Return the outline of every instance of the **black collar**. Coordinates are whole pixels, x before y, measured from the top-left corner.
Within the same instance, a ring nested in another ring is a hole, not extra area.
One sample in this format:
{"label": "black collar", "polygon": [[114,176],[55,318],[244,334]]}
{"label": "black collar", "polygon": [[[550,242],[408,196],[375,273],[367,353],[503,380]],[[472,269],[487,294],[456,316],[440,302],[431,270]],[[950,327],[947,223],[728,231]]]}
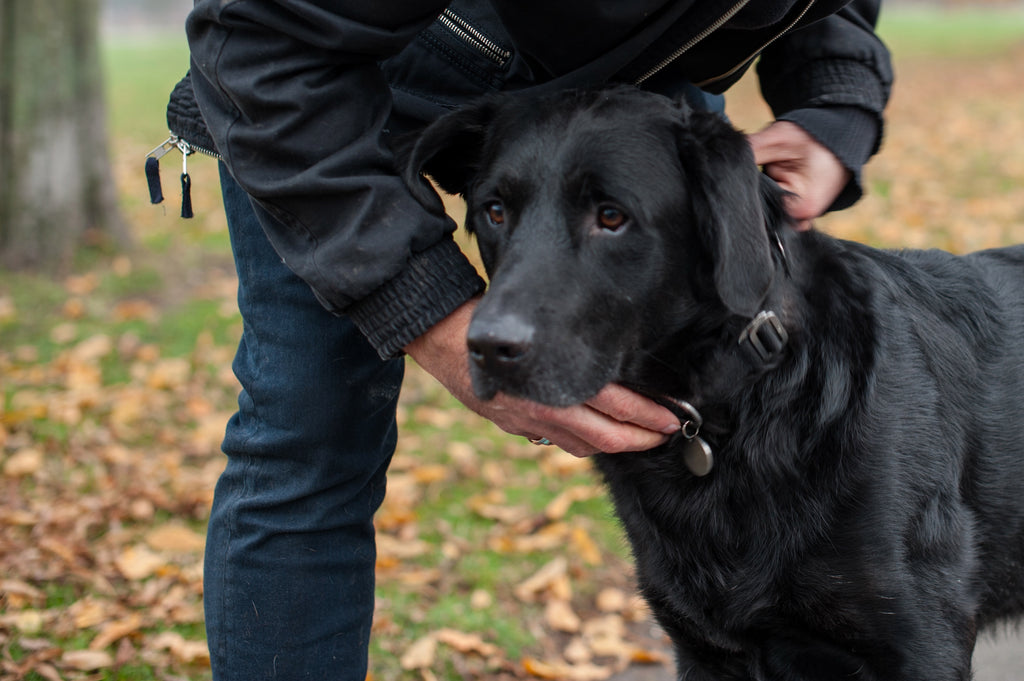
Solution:
{"label": "black collar", "polygon": [[[763,309],[755,315],[743,329],[738,337],[737,344],[744,359],[759,373],[775,367],[783,354],[789,340],[789,336],[779,317],[773,310]],[[680,398],[664,395],[653,397],[658,402],[672,411],[679,418],[682,428],[668,447],[675,450],[678,440],[682,440],[682,456],[689,471],[696,476],[701,477],[708,475],[714,466],[714,457],[712,448],[700,434],[704,421],[702,415],[692,403]],[[784,276],[788,279],[791,275],[787,254],[780,235],[777,229],[767,229],[769,236],[777,250],[773,258],[780,264]]]}
{"label": "black collar", "polygon": [[[788,341],[788,334],[774,311],[764,308],[747,324],[739,336],[738,343],[744,356],[757,368],[763,369],[772,367],[780,357]],[[766,231],[774,248],[772,260],[777,261],[776,272],[781,265],[782,273],[786,279],[792,278],[788,257],[779,230],[769,227]]]}
{"label": "black collar", "polygon": [[[687,469],[695,476],[702,477],[710,473],[714,465],[713,447],[699,434],[705,422],[700,412],[692,403],[680,398],[664,395],[654,398],[671,411],[680,419],[681,430],[668,445],[670,450],[679,446]],[[760,371],[775,365],[782,355],[788,341],[788,334],[777,315],[772,310],[762,310],[748,323],[739,336],[738,345],[745,359]]]}

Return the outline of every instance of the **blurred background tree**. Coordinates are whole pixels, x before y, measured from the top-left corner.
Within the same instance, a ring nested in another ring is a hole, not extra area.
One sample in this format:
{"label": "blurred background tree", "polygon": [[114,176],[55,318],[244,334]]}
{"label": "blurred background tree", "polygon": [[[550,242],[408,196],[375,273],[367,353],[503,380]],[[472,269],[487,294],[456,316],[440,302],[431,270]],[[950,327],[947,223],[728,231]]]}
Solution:
{"label": "blurred background tree", "polygon": [[0,0],[0,267],[56,272],[67,268],[77,248],[85,243],[126,243],[128,233],[118,211],[117,196],[110,162],[99,37],[100,0]]}

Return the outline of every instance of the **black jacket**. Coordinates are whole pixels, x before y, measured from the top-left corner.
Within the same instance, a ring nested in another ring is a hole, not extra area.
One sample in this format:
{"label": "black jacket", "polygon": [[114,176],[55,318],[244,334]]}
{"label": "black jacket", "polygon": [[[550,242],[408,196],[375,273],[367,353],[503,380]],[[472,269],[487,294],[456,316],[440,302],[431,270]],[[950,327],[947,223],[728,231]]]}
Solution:
{"label": "black jacket", "polygon": [[[367,2],[363,0],[198,0],[186,24],[191,49],[193,90],[214,143],[235,180],[252,196],[264,230],[288,266],[307,282],[328,310],[350,315],[383,357],[398,355],[403,347],[482,289],[484,284],[450,237],[455,227],[439,207],[418,204],[395,171],[389,138],[427,123],[452,107],[494,90],[540,90],[628,82],[668,94],[678,94],[687,81],[715,93],[727,89],[760,54],[758,69],[764,95],[777,118],[795,121],[836,153],[855,174],[878,146],[892,78],[888,52],[872,32],[878,8],[871,0],[783,0],[775,2],[756,0],[495,0]],[[835,206],[849,205],[860,195],[856,178]]]}

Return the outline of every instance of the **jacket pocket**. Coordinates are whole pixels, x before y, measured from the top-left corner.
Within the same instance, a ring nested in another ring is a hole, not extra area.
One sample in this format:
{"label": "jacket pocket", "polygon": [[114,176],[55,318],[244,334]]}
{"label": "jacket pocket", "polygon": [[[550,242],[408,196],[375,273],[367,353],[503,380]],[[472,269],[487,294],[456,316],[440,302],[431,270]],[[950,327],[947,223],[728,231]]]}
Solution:
{"label": "jacket pocket", "polygon": [[392,88],[399,113],[423,121],[429,120],[443,112],[489,92],[503,90],[515,55],[510,39],[487,2],[455,1],[401,53],[383,62],[381,67]]}

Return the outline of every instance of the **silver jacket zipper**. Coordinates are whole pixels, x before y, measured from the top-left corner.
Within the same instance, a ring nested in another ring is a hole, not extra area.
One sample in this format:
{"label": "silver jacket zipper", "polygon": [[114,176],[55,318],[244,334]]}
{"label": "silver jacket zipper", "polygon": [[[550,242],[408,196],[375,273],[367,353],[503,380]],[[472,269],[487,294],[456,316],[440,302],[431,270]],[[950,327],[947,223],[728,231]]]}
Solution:
{"label": "silver jacket zipper", "polygon": [[449,9],[445,9],[438,18],[439,23],[471,47],[479,52],[499,66],[503,66],[511,56],[511,52],[505,49],[487,37]]}
{"label": "silver jacket zipper", "polygon": [[717,76],[695,84],[698,88],[712,83],[730,77],[738,70],[742,68],[759,54],[792,29],[806,14],[814,4],[816,0],[809,0],[801,12],[787,26],[766,42],[757,50],[752,53],[744,60],[735,65],[733,68]]}
{"label": "silver jacket zipper", "polygon": [[[721,27],[747,4],[750,0],[740,0],[714,22],[634,81],[634,85],[640,85],[673,63],[680,57]],[[734,66],[723,74],[703,81],[694,85],[701,87],[733,75],[739,69],[786,33],[801,20],[813,5],[816,0],[809,0],[798,16],[783,29],[748,57]]]}
{"label": "silver jacket zipper", "polygon": [[177,149],[182,155],[182,170],[181,177],[182,195],[181,218],[189,218],[193,217],[191,197],[191,179],[188,173],[187,164],[188,157],[195,153],[200,153],[222,161],[221,155],[214,151],[205,148],[192,145],[187,141],[171,132],[167,139],[146,155],[145,170],[150,196],[151,203],[158,204],[164,200],[160,179],[159,160],[173,149]]}
{"label": "silver jacket zipper", "polygon": [[222,160],[221,155],[214,151],[194,145],[176,135],[172,132],[167,139],[147,154],[147,158],[154,158],[158,160],[173,149],[177,148],[186,157],[194,153],[200,153],[214,158],[218,160]]}
{"label": "silver jacket zipper", "polygon": [[709,26],[678,48],[667,57],[643,74],[634,81],[634,85],[640,85],[670,65],[680,57],[723,25],[750,1],[748,0],[740,0]]}

